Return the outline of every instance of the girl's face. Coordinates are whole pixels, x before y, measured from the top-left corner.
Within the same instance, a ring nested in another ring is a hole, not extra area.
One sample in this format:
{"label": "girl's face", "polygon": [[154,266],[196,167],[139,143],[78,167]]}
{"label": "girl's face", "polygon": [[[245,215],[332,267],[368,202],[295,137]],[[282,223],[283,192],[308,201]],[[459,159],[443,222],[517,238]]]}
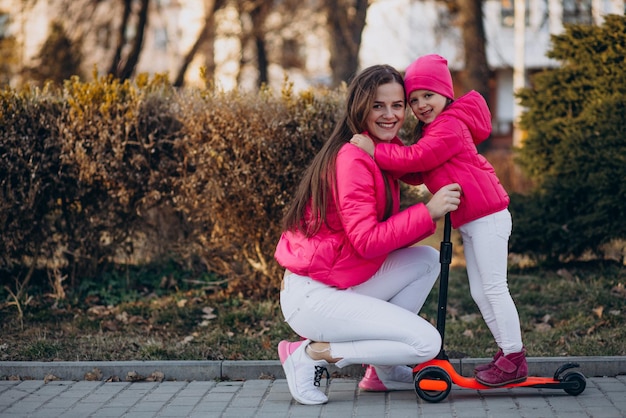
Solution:
{"label": "girl's face", "polygon": [[414,114],[419,120],[425,124],[429,124],[443,111],[447,104],[448,99],[443,95],[427,90],[416,90],[411,92],[409,96],[408,102]]}
{"label": "girl's face", "polygon": [[366,120],[366,126],[370,137],[377,140],[389,142],[397,135],[405,119],[406,113],[403,85],[394,82],[380,85],[377,89],[375,97],[371,110],[370,108]]}

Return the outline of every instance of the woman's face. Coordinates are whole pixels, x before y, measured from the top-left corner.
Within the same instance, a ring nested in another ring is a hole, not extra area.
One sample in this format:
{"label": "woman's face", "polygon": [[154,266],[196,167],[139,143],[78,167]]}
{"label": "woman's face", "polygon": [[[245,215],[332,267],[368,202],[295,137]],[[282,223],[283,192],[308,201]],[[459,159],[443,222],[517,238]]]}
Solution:
{"label": "woman's face", "polygon": [[443,95],[427,90],[416,90],[411,92],[409,96],[408,102],[414,114],[419,120],[425,124],[429,124],[445,109],[448,99]]}
{"label": "woman's face", "polygon": [[374,139],[387,142],[396,137],[405,119],[406,113],[404,97],[404,90],[402,85],[394,82],[380,85],[377,89],[374,101],[366,119],[366,125],[369,135]]}

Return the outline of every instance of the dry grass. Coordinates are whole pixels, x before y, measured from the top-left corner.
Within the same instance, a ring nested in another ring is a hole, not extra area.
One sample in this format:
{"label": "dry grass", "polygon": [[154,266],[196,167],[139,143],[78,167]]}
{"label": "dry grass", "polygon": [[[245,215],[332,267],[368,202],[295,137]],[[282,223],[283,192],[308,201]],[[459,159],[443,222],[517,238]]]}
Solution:
{"label": "dry grass", "polygon": [[[275,348],[280,339],[296,337],[283,320],[278,303],[278,295],[271,300],[253,301],[240,295],[226,299],[209,294],[201,288],[164,291],[159,295],[147,287],[143,292],[114,304],[103,303],[103,299],[92,296],[79,302],[59,301],[44,295],[34,297],[23,307],[23,327],[15,307],[8,303],[0,305],[1,326],[0,360],[26,361],[127,360],[200,360],[204,359],[253,360],[277,359]],[[524,341],[530,356],[549,356],[626,355],[626,267],[616,262],[589,262],[582,264],[571,264],[557,270],[527,269],[510,269],[509,284],[521,317]],[[495,352],[495,344],[470,297],[465,272],[461,264],[451,268],[448,316],[446,331],[446,349],[451,356],[485,357]],[[433,322],[436,317],[437,291],[435,287],[421,314]],[[455,259],[460,262],[461,255],[456,254]]]}

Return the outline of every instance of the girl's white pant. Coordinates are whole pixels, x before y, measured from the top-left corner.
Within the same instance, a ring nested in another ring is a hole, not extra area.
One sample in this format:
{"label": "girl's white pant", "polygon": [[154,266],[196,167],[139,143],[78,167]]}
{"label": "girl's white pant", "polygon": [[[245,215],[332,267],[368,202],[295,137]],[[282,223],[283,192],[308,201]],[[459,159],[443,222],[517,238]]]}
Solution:
{"label": "girl's white pant", "polygon": [[307,277],[289,273],[284,279],[284,288],[280,294],[281,308],[286,321],[296,333],[311,340],[330,343],[332,357],[342,359],[335,364],[340,368],[350,364],[402,365],[418,364],[432,359],[440,352],[441,338],[436,328],[417,314],[423,305],[439,274],[439,252],[433,248],[425,245],[405,248],[392,252],[376,274],[363,284],[343,290],[328,286]]}
{"label": "girl's white pant", "polygon": [[479,309],[498,346],[506,354],[522,351],[523,346],[518,312],[509,291],[507,280],[508,241],[512,230],[511,213],[506,209],[499,212],[468,223],[459,228],[462,237],[471,294]]}

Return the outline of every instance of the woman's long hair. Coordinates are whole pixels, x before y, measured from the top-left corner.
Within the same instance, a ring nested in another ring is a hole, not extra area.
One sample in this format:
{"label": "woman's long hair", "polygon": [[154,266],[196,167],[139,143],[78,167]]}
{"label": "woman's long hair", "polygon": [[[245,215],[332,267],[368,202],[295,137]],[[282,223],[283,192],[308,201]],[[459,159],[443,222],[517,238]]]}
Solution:
{"label": "woman's long hair", "polygon": [[[388,65],[374,65],[363,70],[353,79],[348,88],[348,94],[343,115],[335,127],[330,137],[325,143],[306,170],[293,199],[283,219],[283,230],[289,230],[300,231],[308,237],[315,235],[324,222],[328,227],[326,211],[331,200],[331,195],[336,189],[336,157],[343,145],[349,142],[353,135],[365,131],[367,117],[373,106],[378,87],[390,83],[398,83],[404,87],[402,76],[396,69]],[[385,218],[390,217],[392,204],[390,186],[386,183],[387,195],[387,207]],[[305,220],[307,204],[311,200],[311,218],[309,223]],[[382,177],[387,181],[386,176]]]}

